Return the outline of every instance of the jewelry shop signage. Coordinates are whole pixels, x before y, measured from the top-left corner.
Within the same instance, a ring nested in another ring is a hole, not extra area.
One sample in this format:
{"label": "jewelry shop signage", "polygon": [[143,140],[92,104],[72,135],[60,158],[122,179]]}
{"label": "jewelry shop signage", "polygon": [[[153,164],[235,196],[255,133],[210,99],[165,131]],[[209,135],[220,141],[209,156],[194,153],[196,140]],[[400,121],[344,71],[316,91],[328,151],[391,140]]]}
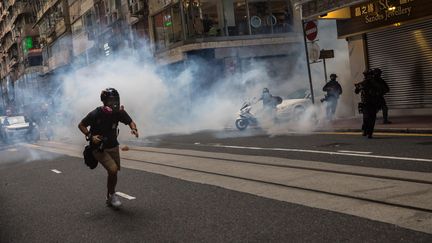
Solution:
{"label": "jewelry shop signage", "polygon": [[338,33],[339,37],[345,37],[357,34],[365,33],[374,29],[392,25],[398,26],[403,22],[425,17],[432,16],[432,0],[376,0],[356,5],[350,8],[351,14],[351,19],[341,20],[337,20]]}

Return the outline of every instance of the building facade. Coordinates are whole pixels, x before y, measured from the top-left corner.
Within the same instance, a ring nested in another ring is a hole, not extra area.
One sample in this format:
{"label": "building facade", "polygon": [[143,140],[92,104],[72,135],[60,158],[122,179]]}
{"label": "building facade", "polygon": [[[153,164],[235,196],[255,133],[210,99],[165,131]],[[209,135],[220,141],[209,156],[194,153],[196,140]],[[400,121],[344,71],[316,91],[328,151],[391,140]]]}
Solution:
{"label": "building facade", "polygon": [[[218,1],[206,0],[149,0],[149,10],[150,34],[156,58],[160,64],[182,65],[199,57],[201,66],[206,66],[210,68],[201,68],[206,72],[211,71],[210,77],[220,78],[222,74],[228,75],[248,70],[252,62],[259,61],[266,66],[273,79],[281,81],[292,71],[290,63],[303,53],[302,44],[301,27],[295,15],[291,1],[287,0],[222,0]],[[213,82],[206,78],[205,82]]]}
{"label": "building facade", "polygon": [[[432,1],[428,0],[358,0],[334,1],[334,5],[325,5],[326,1],[307,0],[298,2],[298,6],[302,7],[301,11],[304,19],[314,19],[328,16],[337,19],[338,37],[347,39],[349,49],[352,84],[363,80],[363,71],[370,68],[379,68],[383,70],[383,76],[389,85],[391,90],[386,96],[387,104],[389,106],[391,115],[432,115],[432,75],[430,68],[432,61]],[[358,103],[359,97],[353,96],[354,101]]]}
{"label": "building facade", "polygon": [[[0,35],[1,52],[0,73],[2,98],[1,107],[4,110],[9,107],[13,107],[20,106],[24,101],[24,99],[31,99],[34,88],[38,86],[34,78],[38,76],[42,69],[42,54],[41,43],[38,30],[33,28],[35,18],[29,1],[19,0],[9,0],[1,2]],[[14,92],[18,90],[21,92]]]}

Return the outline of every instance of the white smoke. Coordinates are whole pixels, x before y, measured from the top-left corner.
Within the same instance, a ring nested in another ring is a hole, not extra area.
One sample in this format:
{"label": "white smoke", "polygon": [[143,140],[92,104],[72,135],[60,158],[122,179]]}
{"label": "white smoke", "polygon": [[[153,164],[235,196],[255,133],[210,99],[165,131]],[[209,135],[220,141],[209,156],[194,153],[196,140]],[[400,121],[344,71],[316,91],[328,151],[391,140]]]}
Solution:
{"label": "white smoke", "polygon": [[[284,98],[291,93],[300,89],[309,89],[306,64],[302,46],[292,46],[296,51],[289,63],[273,63],[290,70],[286,77],[275,76],[270,72],[265,60],[251,60],[249,64],[236,72],[227,75],[202,59],[192,59],[177,67],[177,71],[170,71],[170,67],[157,64],[148,48],[138,51],[125,50],[125,53],[113,56],[103,57],[98,61],[81,68],[76,67],[55,77],[62,85],[60,95],[55,97],[59,110],[69,115],[65,118],[57,118],[55,129],[56,138],[82,142],[83,138],[77,127],[80,120],[92,110],[102,104],[99,98],[101,90],[110,87],[116,88],[120,94],[122,104],[137,124],[142,137],[168,133],[189,133],[201,130],[212,130],[235,129],[234,123],[241,104],[247,99],[260,96],[263,88],[268,87],[272,94]],[[319,100],[324,94],[321,90],[325,83],[322,65],[312,64],[312,71],[316,106],[312,106],[306,110],[303,116],[289,122],[278,124],[262,124],[270,134],[278,135],[293,131],[309,132],[324,124],[324,110]],[[328,73],[338,73],[345,93],[351,92],[346,80],[350,75],[346,73],[348,62],[347,46],[344,40],[335,41],[336,37],[334,22],[320,22],[320,48],[335,50],[335,59],[328,60]],[[121,140],[130,138],[128,128],[121,127]],[[353,105],[339,102],[339,109],[349,109]],[[206,79],[216,80],[208,84],[205,83]]]}

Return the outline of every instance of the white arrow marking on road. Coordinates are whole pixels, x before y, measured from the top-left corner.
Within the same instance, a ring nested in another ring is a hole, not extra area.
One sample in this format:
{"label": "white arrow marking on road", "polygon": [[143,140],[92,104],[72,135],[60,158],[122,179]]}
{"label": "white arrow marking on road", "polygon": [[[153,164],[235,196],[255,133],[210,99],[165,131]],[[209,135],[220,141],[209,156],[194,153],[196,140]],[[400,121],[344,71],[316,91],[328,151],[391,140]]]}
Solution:
{"label": "white arrow marking on road", "polygon": [[129,200],[133,200],[137,198],[132,196],[131,196],[127,194],[121,192],[117,192],[114,194],[118,194],[117,195],[127,199]]}
{"label": "white arrow marking on road", "polygon": [[343,153],[349,153],[364,154],[370,154],[373,152],[367,152],[357,151],[343,150],[338,150],[338,152]]}
{"label": "white arrow marking on road", "polygon": [[389,159],[400,160],[415,161],[428,162],[432,162],[432,159],[413,158],[407,157],[386,156],[372,155],[367,154],[349,153],[333,152],[327,151],[307,150],[299,149],[277,148],[267,148],[253,147],[239,146],[217,145],[208,145],[206,146],[220,147],[238,149],[262,150],[277,151],[297,152],[314,153],[322,154],[339,155],[350,156],[365,157],[374,158]]}
{"label": "white arrow marking on road", "polygon": [[62,172],[56,169],[52,169],[51,171],[58,174],[62,173]]}

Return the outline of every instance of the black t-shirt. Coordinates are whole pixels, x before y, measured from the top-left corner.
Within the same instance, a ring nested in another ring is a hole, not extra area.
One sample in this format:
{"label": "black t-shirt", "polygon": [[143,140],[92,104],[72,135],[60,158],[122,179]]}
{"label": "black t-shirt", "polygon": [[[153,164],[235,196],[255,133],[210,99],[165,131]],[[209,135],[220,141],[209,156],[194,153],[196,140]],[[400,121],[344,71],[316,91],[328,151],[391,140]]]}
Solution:
{"label": "black t-shirt", "polygon": [[96,135],[101,135],[104,140],[104,148],[112,148],[118,146],[119,144],[117,140],[118,130],[118,122],[121,122],[128,126],[132,121],[132,120],[126,111],[122,110],[111,114],[107,114],[102,111],[102,107],[99,107],[89,113],[81,122],[85,127],[90,126],[90,132],[93,136]]}

